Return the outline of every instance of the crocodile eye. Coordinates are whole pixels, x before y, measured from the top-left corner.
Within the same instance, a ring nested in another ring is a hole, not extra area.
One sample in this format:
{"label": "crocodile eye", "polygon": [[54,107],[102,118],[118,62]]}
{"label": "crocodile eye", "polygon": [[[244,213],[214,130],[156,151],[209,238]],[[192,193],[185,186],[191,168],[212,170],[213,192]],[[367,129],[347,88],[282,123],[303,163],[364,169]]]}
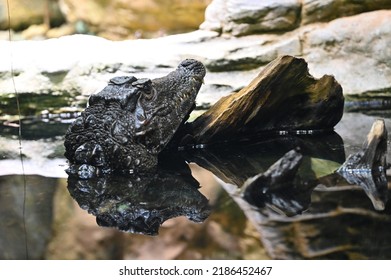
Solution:
{"label": "crocodile eye", "polygon": [[156,90],[154,89],[149,90],[151,91],[143,92],[143,97],[147,100],[151,100],[155,97],[156,93]]}

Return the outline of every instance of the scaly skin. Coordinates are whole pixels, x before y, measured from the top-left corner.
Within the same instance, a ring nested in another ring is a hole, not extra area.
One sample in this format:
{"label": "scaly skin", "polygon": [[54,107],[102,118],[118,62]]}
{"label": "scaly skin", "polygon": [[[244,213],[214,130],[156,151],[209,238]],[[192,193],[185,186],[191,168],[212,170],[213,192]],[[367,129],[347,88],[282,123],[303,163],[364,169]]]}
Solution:
{"label": "scaly skin", "polygon": [[201,62],[190,59],[181,62],[177,69],[166,76],[152,80],[146,79],[137,79],[133,77],[117,77],[111,80],[108,85],[100,92],[90,97],[88,106],[69,128],[65,137],[65,155],[69,162],[70,166],[67,172],[71,174],[76,174],[81,178],[90,178],[100,174],[117,172],[124,173],[131,173],[150,170],[155,168],[157,164],[157,156],[165,147],[182,123],[186,121],[195,104],[195,99],[200,88],[205,74],[205,69]]}

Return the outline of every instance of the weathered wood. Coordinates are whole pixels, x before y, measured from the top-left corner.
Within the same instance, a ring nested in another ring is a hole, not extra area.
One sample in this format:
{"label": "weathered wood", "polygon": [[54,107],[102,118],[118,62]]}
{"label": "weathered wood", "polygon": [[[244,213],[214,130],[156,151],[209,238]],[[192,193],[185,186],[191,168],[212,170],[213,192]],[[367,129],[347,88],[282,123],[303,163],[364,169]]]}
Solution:
{"label": "weathered wood", "polygon": [[210,143],[241,138],[258,134],[274,132],[285,133],[294,131],[296,133],[309,133],[313,130],[331,130],[342,119],[344,100],[341,87],[333,76],[326,75],[318,80],[311,76],[308,71],[307,63],[302,59],[289,56],[283,56],[270,63],[249,85],[238,92],[222,98],[207,111],[190,124],[186,133],[191,135],[195,143]]}
{"label": "weathered wood", "polygon": [[379,119],[374,122],[364,144],[362,149],[358,152],[349,156],[345,162],[337,171],[337,173],[346,179],[348,183],[357,185],[363,188],[363,189],[371,200],[376,210],[384,210],[388,197],[386,171],[387,134],[384,120]]}

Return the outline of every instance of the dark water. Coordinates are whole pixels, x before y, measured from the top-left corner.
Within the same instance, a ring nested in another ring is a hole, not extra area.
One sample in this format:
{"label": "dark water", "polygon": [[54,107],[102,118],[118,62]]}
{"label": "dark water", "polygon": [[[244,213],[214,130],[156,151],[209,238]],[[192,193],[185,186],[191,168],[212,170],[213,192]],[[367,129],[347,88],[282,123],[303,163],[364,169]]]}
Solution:
{"label": "dark water", "polygon": [[[0,210],[2,218],[0,228],[0,259],[7,259],[179,259],[261,259],[265,258],[288,259],[384,259],[391,258],[391,242],[388,237],[391,229],[390,203],[386,203],[384,211],[375,210],[374,204],[362,188],[335,176],[334,172],[350,154],[359,151],[374,120],[384,115],[387,128],[391,129],[391,121],[388,112],[377,111],[370,115],[358,112],[346,113],[333,134],[286,136],[249,142],[168,153],[161,157],[158,171],[153,174],[139,174],[126,177],[116,176],[86,180],[66,177],[62,142],[68,123],[42,121],[35,119],[25,120],[23,124],[23,157],[25,177],[22,172],[16,128],[11,125],[3,125],[0,130]],[[301,180],[307,182],[303,187],[295,187],[289,190],[264,190],[265,194],[256,208],[242,199],[239,188],[250,178],[264,172],[287,152],[299,146],[304,158],[297,173]]]}

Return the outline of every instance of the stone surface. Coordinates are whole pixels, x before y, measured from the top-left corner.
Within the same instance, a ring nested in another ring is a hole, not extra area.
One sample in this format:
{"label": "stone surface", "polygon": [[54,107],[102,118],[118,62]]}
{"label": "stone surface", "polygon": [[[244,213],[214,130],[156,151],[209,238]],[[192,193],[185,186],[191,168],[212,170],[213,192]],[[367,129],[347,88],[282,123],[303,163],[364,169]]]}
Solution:
{"label": "stone surface", "polygon": [[207,8],[205,12],[205,20],[200,27],[201,29],[217,31],[235,36],[240,36],[248,34],[283,31],[295,29],[296,27],[312,23],[332,21],[337,18],[355,15],[361,13],[371,11],[391,8],[391,2],[387,0],[379,0],[375,1],[369,0],[358,1],[352,0],[271,0],[264,1],[242,0],[230,0],[226,1],[218,0],[213,0]]}
{"label": "stone surface", "polygon": [[344,88],[345,92],[350,94],[371,93],[391,93],[391,49],[388,47],[391,43],[391,26],[389,22],[391,18],[391,10],[382,10],[334,20],[321,28],[302,33],[303,43],[303,54],[313,71],[314,75],[319,75],[331,71]]}
{"label": "stone surface", "polygon": [[387,0],[364,0],[360,1],[352,0],[303,0],[302,15],[302,24],[306,24],[316,22],[325,21],[329,21],[341,17],[349,16],[357,14],[364,12],[383,9],[391,9],[391,2]]}
{"label": "stone surface", "polygon": [[81,35],[65,36],[61,38],[42,41],[18,41],[14,42],[0,41],[0,48],[5,51],[0,53],[0,93],[3,98],[12,97],[15,93],[10,75],[11,63],[14,69],[16,90],[21,93],[42,94],[48,96],[66,96],[70,106],[85,106],[88,95],[102,89],[113,76],[133,75],[138,78],[162,76],[172,70],[183,58],[195,58],[203,62],[208,70],[205,79],[205,84],[201,89],[196,102],[201,106],[209,106],[224,96],[247,85],[267,63],[282,55],[290,55],[302,57],[307,61],[312,74],[317,77],[327,74],[333,75],[342,86],[345,94],[381,95],[390,93],[391,75],[391,55],[389,46],[391,42],[391,28],[389,22],[391,10],[382,10],[334,20],[328,23],[307,25],[285,34],[266,34],[226,38],[213,31],[200,30],[189,33],[148,40],[132,40],[115,42],[92,36]]}
{"label": "stone surface", "polygon": [[299,25],[299,20],[301,4],[299,0],[286,0],[282,1],[270,0],[263,1],[243,0],[228,0],[228,1],[214,0],[208,7],[205,13],[206,21],[199,27],[202,29],[212,30],[231,34],[235,36],[239,36],[256,33],[265,32],[291,30],[295,28]]}

